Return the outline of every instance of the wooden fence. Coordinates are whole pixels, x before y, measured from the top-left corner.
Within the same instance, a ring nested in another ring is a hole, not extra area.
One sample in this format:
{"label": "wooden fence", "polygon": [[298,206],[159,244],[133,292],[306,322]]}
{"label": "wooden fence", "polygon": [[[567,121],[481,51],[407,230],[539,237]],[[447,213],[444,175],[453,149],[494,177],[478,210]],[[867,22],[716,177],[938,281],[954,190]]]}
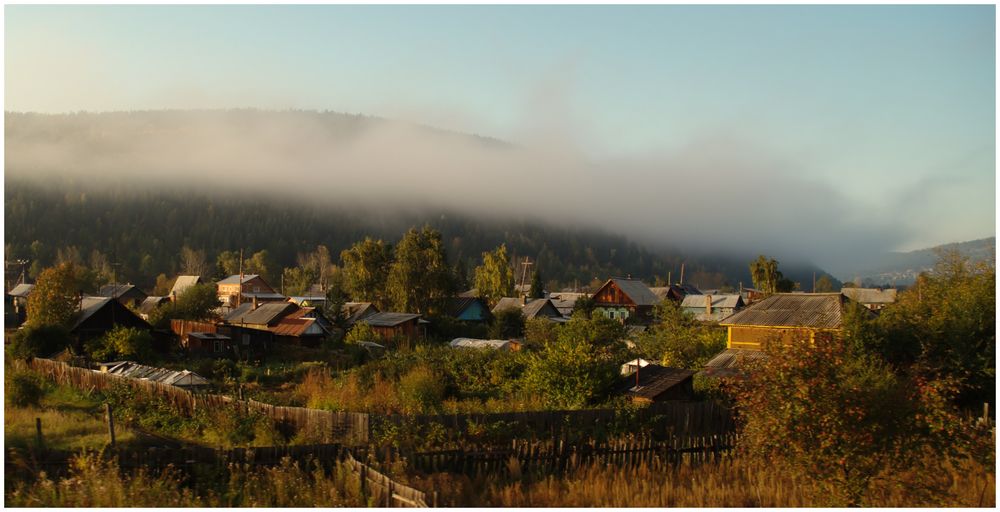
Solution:
{"label": "wooden fence", "polygon": [[504,429],[511,433],[529,433],[534,437],[558,437],[568,433],[618,429],[618,433],[640,423],[655,431],[677,436],[717,436],[729,434],[736,430],[730,409],[714,402],[664,402],[633,410],[604,409],[439,415],[370,415],[366,413],[328,411],[298,407],[277,406],[251,400],[238,400],[224,395],[196,393],[174,386],[98,372],[36,357],[28,363],[33,370],[58,382],[83,390],[102,391],[122,383],[148,396],[161,397],[174,406],[183,415],[193,415],[198,408],[214,409],[235,404],[260,413],[298,432],[307,431],[311,438],[321,442],[334,442],[358,445],[367,444],[371,438],[372,422],[400,425],[406,423],[417,425],[439,424],[450,437],[461,440],[471,426],[505,424]]}
{"label": "wooden fence", "polygon": [[235,404],[263,414],[277,422],[291,427],[298,431],[307,431],[313,439],[324,442],[341,442],[351,444],[363,444],[369,442],[369,414],[361,413],[327,411],[297,407],[276,406],[251,400],[239,400],[223,395],[192,392],[178,387],[157,382],[131,378],[70,366],[64,363],[35,357],[27,364],[32,370],[62,384],[86,391],[104,391],[118,385],[126,385],[145,396],[163,398],[182,415],[191,416],[200,408],[211,410]]}
{"label": "wooden fence", "polygon": [[602,409],[440,415],[394,415],[374,418],[374,421],[384,421],[398,425],[409,423],[417,425],[440,424],[449,434],[459,438],[472,426],[505,423],[509,431],[522,430],[541,437],[555,437],[571,432],[619,429],[624,431],[637,424],[642,424],[653,430],[673,435],[688,436],[719,436],[733,433],[735,429],[734,417],[730,409],[715,402],[674,402],[659,402],[636,410]]}
{"label": "wooden fence", "polygon": [[426,452],[390,451],[378,457],[382,464],[390,464],[399,459],[405,460],[411,468],[424,473],[453,472],[471,475],[505,473],[510,471],[514,462],[524,471],[557,472],[593,463],[630,467],[657,462],[674,464],[718,461],[732,452],[738,439],[735,434],[705,436],[671,436],[664,440],[657,440],[649,436],[611,440],[604,442],[569,443],[563,440],[551,440],[543,442],[518,440],[506,445],[473,445],[467,449],[432,451]]}

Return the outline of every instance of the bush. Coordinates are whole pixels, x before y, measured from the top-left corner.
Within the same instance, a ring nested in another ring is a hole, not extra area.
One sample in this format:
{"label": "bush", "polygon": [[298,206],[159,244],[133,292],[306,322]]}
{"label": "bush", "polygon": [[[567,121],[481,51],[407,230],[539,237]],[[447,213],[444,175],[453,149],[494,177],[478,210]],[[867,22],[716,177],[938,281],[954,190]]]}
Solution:
{"label": "bush", "polygon": [[17,407],[24,407],[38,405],[41,398],[44,394],[43,382],[40,377],[30,372],[17,372],[6,376],[5,394],[6,402],[10,405]]}
{"label": "bush", "polygon": [[349,344],[357,344],[362,341],[379,343],[382,344],[383,342],[381,338],[368,323],[358,322],[348,332],[344,341]]}
{"label": "bush", "polygon": [[440,380],[428,366],[422,365],[414,368],[399,380],[399,391],[402,404],[408,413],[416,414],[434,412],[439,410],[444,394],[444,386]]}
{"label": "bush", "polygon": [[33,357],[46,357],[58,352],[71,344],[71,338],[68,330],[61,326],[55,325],[44,325],[38,326],[26,325],[15,334],[8,350],[10,355],[15,358],[22,359]]}
{"label": "bush", "polygon": [[507,308],[496,313],[493,324],[489,332],[490,337],[496,339],[504,339],[519,338],[524,335],[525,323],[525,318],[521,310],[516,308]]}
{"label": "bush", "polygon": [[87,342],[87,351],[94,359],[104,361],[127,359],[132,359],[140,361],[148,361],[152,353],[153,338],[148,331],[130,327],[117,326],[103,336]]}

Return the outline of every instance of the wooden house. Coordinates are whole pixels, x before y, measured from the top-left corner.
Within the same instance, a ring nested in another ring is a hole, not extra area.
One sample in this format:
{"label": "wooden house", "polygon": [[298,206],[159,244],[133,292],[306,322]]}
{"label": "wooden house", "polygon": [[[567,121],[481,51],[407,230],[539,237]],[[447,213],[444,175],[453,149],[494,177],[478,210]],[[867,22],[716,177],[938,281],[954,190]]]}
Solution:
{"label": "wooden house", "polygon": [[8,301],[5,301],[5,324],[8,328],[12,327],[16,327],[24,323],[26,319],[27,303],[28,299],[34,288],[33,284],[20,283],[15,286],[7,293]]}
{"label": "wooden house", "polygon": [[150,314],[163,304],[170,302],[170,296],[148,296],[139,306],[137,309],[139,316],[144,320],[148,321]]}
{"label": "wooden house", "polygon": [[565,317],[570,317],[575,307],[577,300],[581,298],[590,298],[590,293],[568,292],[557,292],[549,295],[548,298],[560,313]]}
{"label": "wooden house", "polygon": [[390,312],[379,312],[364,318],[361,322],[368,324],[383,341],[391,341],[397,339],[401,339],[414,340],[425,336],[421,315],[417,314]]}
{"label": "wooden house", "polygon": [[799,341],[812,341],[819,332],[837,333],[841,330],[844,309],[850,299],[840,293],[777,293],[748,306],[721,321],[720,325],[728,328],[727,348],[748,349],[760,350],[768,341],[794,342]]}
{"label": "wooden house", "polygon": [[492,318],[491,312],[486,302],[482,299],[478,297],[456,297],[449,300],[446,307],[447,315],[460,321],[472,323],[489,323]]}
{"label": "wooden house", "polygon": [[694,315],[695,319],[704,322],[717,322],[744,308],[744,303],[741,295],[737,294],[719,294],[717,295],[689,295],[685,296],[680,305],[681,309],[686,312]]}
{"label": "wooden house", "polygon": [[562,322],[566,319],[549,299],[532,299],[524,298],[505,297],[500,299],[492,311],[494,315],[506,309],[520,309],[526,320],[531,320],[537,318],[543,318],[554,321]]}
{"label": "wooden house", "polygon": [[217,292],[219,300],[225,308],[232,308],[247,301],[256,300],[260,302],[285,302],[287,298],[270,287],[258,274],[242,275],[233,275],[217,282]]}
{"label": "wooden house", "polygon": [[201,284],[202,280],[200,276],[192,275],[179,275],[176,279],[170,291],[169,290],[168,297],[172,300],[174,300],[190,287],[197,284]]}
{"label": "wooden house", "polygon": [[635,402],[645,403],[675,400],[694,400],[693,379],[696,371],[680,368],[666,367],[651,363],[641,367],[633,366],[635,371],[621,378],[619,390]]}
{"label": "wooden house", "polygon": [[135,286],[131,284],[110,284],[101,287],[98,293],[98,296],[115,298],[123,304],[131,308],[138,308],[149,295],[143,292]]}
{"label": "wooden house", "polygon": [[131,327],[150,331],[150,325],[117,300],[109,297],[81,297],[79,304],[79,309],[70,329],[70,333],[76,337],[79,342],[102,336],[117,326]]}
{"label": "wooden house", "polygon": [[879,311],[888,305],[896,302],[897,298],[897,289],[893,288],[882,289],[880,288],[867,288],[845,287],[840,292],[852,300],[863,305],[870,310],[875,311]]}
{"label": "wooden house", "polygon": [[651,324],[654,319],[654,308],[661,301],[643,281],[633,279],[613,278],[603,284],[593,295],[595,311],[600,313],[609,318],[634,324],[645,325]]}

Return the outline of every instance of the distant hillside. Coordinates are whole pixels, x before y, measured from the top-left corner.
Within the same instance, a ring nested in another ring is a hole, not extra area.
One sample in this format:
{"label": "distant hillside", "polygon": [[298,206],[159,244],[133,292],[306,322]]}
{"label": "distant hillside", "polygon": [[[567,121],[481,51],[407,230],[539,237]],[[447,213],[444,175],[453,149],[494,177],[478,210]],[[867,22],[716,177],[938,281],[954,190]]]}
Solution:
{"label": "distant hillside", "polygon": [[[527,256],[536,262],[549,289],[586,285],[593,280],[629,274],[650,281],[680,278],[681,262],[685,263],[685,281],[707,289],[751,283],[747,266],[750,256],[723,255],[701,256],[654,252],[620,235],[583,227],[559,227],[534,220],[486,218],[433,208],[394,210],[381,204],[350,206],[270,198],[263,195],[227,194],[217,190],[193,190],[185,188],[106,186],[68,182],[45,185],[8,178],[5,189],[6,259],[30,258],[34,270],[55,263],[59,252],[76,254],[84,262],[90,261],[94,250],[121,263],[120,279],[149,287],[160,273],[175,275],[179,270],[179,252],[183,245],[205,251],[211,263],[222,250],[268,250],[282,268],[295,266],[297,253],[311,251],[317,244],[325,244],[335,257],[354,242],[372,235],[394,244],[408,227],[428,224],[442,232],[451,263],[458,263],[470,277],[483,252],[505,242],[515,259]],[[811,265],[781,264],[783,272],[809,290],[813,272],[825,273]]]}
{"label": "distant hillside", "polygon": [[854,274],[841,276],[846,282],[858,279],[864,284],[883,285],[905,285],[912,284],[920,273],[932,269],[937,260],[939,251],[956,250],[974,261],[995,261],[996,237],[991,237],[970,241],[946,244],[934,247],[907,252],[892,252],[884,255],[878,262],[867,269]]}

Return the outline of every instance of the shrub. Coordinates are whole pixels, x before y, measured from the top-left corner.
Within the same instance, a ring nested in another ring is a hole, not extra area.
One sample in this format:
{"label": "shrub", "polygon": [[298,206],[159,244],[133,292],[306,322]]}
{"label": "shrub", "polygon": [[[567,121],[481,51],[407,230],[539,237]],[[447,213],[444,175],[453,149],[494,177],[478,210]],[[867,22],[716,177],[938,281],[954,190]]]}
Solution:
{"label": "shrub", "polygon": [[17,407],[25,407],[34,405],[38,405],[41,398],[44,394],[43,382],[40,377],[30,372],[23,371],[7,375],[5,385],[5,399],[8,404]]}
{"label": "shrub", "polygon": [[349,330],[344,340],[347,344],[356,344],[363,341],[370,342],[381,343],[381,338],[368,323],[358,322]]}
{"label": "shrub", "polygon": [[494,318],[494,322],[489,332],[490,337],[497,339],[504,339],[519,338],[524,334],[525,324],[525,318],[521,310],[517,308],[508,308],[497,312]]}
{"label": "shrub", "polygon": [[400,399],[406,412],[417,414],[435,411],[440,408],[444,393],[444,386],[440,380],[428,366],[422,365],[414,368],[400,379],[399,384]]}
{"label": "shrub", "polygon": [[103,336],[89,340],[86,347],[88,352],[94,359],[104,361],[124,359],[134,359],[140,361],[147,361],[151,355],[153,342],[152,337],[147,331],[130,327],[117,326]]}
{"label": "shrub", "polygon": [[71,341],[70,335],[67,329],[58,325],[26,325],[15,334],[8,350],[10,355],[15,358],[24,359],[32,357],[47,357],[69,346]]}

